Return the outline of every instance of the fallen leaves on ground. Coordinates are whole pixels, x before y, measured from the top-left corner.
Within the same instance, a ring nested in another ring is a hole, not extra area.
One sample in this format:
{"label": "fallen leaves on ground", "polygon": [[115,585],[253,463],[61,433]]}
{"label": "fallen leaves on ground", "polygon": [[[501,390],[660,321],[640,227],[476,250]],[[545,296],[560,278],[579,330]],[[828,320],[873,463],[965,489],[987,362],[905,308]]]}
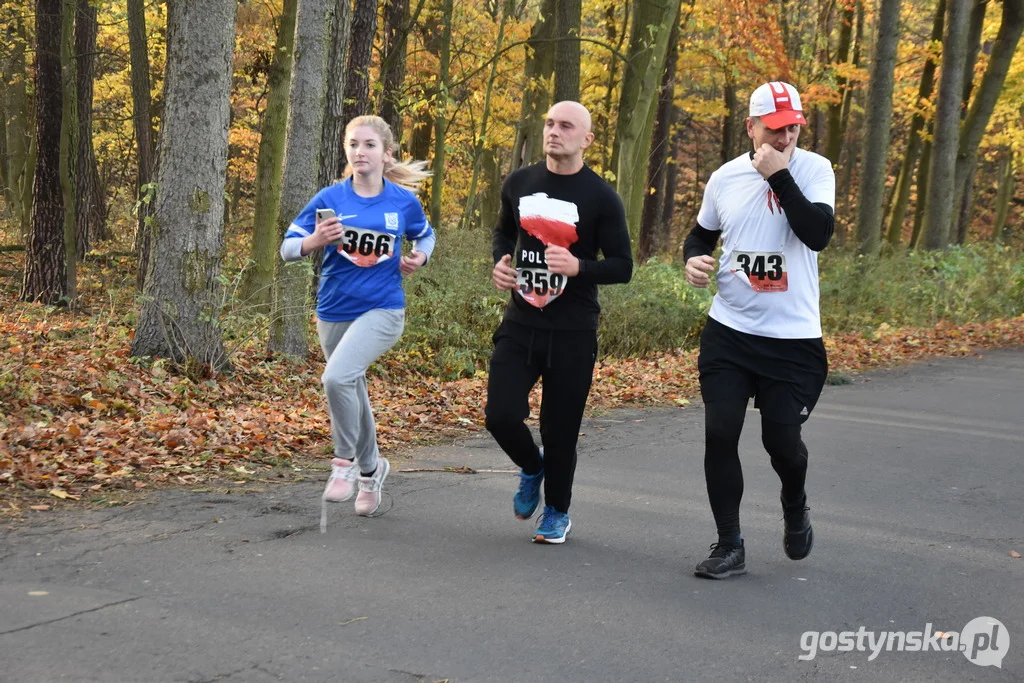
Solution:
{"label": "fallen leaves on ground", "polygon": [[[26,317],[23,312],[0,315],[0,499],[31,491],[31,509],[48,509],[112,490],[136,491],[151,485],[195,485],[214,476],[236,481],[269,476],[286,477],[294,465],[325,462],[330,453],[329,424],[319,379],[322,363],[269,359],[256,351],[240,351],[232,357],[233,369],[217,378],[195,384],[160,361],[146,364],[129,358],[130,331],[67,313],[49,313],[41,318]],[[482,372],[472,378],[446,382],[417,375],[385,356],[371,371],[370,390],[382,452],[392,453],[410,445],[482,432],[487,379]],[[869,336],[850,334],[825,339],[833,372],[852,372],[933,356],[966,355],[980,348],[1024,344],[1024,318],[961,326],[941,324],[932,329],[898,330],[886,327]],[[603,359],[596,367],[589,408],[593,411],[628,405],[685,406],[697,397],[696,351],[678,351],[647,359]],[[539,414],[540,389],[531,394],[532,416]]]}

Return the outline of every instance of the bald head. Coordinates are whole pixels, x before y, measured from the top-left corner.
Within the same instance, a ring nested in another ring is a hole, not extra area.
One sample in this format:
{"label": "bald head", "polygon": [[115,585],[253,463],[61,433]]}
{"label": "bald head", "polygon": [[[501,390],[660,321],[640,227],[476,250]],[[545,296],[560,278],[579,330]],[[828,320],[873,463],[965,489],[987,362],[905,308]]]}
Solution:
{"label": "bald head", "polygon": [[555,104],[550,108],[546,118],[553,118],[574,120],[584,131],[589,132],[592,128],[592,121],[590,113],[581,103],[574,101],[562,101]]}
{"label": "bald head", "polygon": [[575,101],[561,101],[550,107],[545,119],[544,134],[544,150],[549,170],[556,173],[569,174],[579,171],[583,166],[583,151],[592,143],[594,136],[591,130],[592,123],[590,114],[584,106]]}

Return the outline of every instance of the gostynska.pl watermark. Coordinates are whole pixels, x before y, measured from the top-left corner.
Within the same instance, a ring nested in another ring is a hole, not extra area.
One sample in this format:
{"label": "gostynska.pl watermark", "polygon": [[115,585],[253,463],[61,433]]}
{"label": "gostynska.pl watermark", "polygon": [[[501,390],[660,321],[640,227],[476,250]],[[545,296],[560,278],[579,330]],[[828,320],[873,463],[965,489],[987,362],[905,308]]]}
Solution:
{"label": "gostynska.pl watermark", "polygon": [[874,660],[882,652],[947,652],[960,651],[971,662],[980,666],[995,666],[1000,668],[1010,644],[1010,636],[1004,625],[997,619],[989,617],[978,617],[967,623],[959,633],[936,631],[930,621],[922,631],[868,631],[862,626],[856,631],[807,631],[802,634],[800,644],[803,653],[797,658],[806,661],[813,660],[819,652],[869,652],[868,661]]}

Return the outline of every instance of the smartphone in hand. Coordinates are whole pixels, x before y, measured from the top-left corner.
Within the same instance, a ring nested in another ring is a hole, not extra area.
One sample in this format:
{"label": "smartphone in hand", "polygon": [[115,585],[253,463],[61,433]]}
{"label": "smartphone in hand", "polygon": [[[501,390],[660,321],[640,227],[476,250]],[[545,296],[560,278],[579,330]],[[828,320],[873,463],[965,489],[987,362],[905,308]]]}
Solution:
{"label": "smartphone in hand", "polygon": [[[316,222],[320,223],[328,219],[336,216],[334,210],[329,208],[320,208],[316,210]],[[341,239],[335,240],[329,243],[331,245],[339,245],[343,242]]]}

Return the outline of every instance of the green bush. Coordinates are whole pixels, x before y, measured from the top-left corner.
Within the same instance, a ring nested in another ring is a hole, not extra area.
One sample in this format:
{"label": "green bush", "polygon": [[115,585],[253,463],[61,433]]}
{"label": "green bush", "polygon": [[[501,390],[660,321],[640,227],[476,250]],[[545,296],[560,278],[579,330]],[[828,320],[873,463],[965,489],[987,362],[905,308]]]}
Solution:
{"label": "green bush", "polygon": [[[898,251],[870,260],[833,246],[820,255],[822,324],[827,334],[872,330],[884,322],[896,327],[926,327],[945,319],[958,324],[1024,315],[1024,258],[1019,250],[987,243],[935,252]],[[493,332],[500,323],[509,295],[494,289],[491,279],[490,235],[486,231],[470,230],[455,235],[441,234],[431,263],[406,282],[408,309],[406,330],[396,351],[419,372],[443,378],[467,376],[486,367]],[[615,357],[642,356],[695,345],[705,321],[715,287],[700,291],[687,285],[681,263],[669,264],[653,261],[635,268],[631,283],[601,287],[602,318],[599,333],[601,355]]]}

